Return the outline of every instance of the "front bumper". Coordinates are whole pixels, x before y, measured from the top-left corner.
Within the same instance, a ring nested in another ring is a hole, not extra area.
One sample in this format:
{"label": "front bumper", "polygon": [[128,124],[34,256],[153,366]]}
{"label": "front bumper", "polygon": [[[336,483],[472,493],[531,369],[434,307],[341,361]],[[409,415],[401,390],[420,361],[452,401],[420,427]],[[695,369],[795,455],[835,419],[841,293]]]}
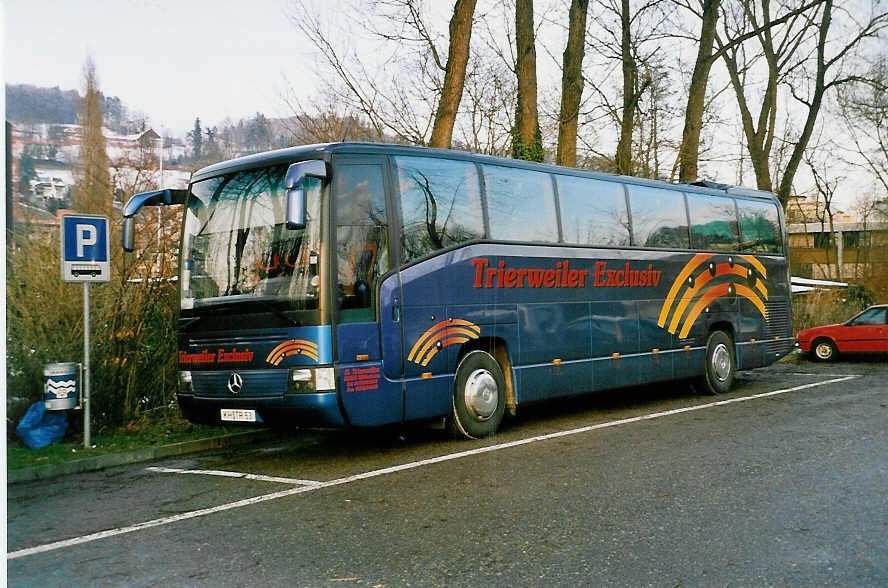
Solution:
{"label": "front bumper", "polygon": [[310,394],[289,394],[267,397],[227,398],[208,398],[185,394],[177,394],[178,402],[186,418],[200,422],[220,421],[220,409],[254,409],[265,423],[285,426],[322,427],[345,427],[345,420],[340,410],[336,391]]}

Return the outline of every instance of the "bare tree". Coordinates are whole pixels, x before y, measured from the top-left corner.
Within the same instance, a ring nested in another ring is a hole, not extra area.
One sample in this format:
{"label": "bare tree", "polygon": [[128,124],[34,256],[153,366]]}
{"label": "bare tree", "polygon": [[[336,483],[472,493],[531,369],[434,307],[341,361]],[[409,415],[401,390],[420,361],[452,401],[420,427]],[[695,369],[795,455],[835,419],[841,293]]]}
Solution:
{"label": "bare tree", "polygon": [[671,79],[665,65],[656,60],[651,60],[643,65],[644,71],[643,77],[648,81],[648,88],[639,101],[635,121],[633,156],[633,175],[650,178],[660,178],[664,175],[661,169],[667,153],[675,153],[678,145],[670,136],[668,131],[672,121],[677,119],[678,113],[671,98],[675,93]]}
{"label": "bare tree", "polygon": [[515,23],[516,54],[517,100],[512,152],[514,158],[535,161],[543,161],[542,138],[538,114],[535,33],[533,21],[533,0],[516,0]]}
{"label": "bare tree", "polygon": [[[824,0],[823,8],[818,14],[815,55],[810,68],[799,68],[807,83],[791,84],[789,88],[792,95],[807,111],[802,129],[778,186],[777,195],[784,206],[792,192],[793,181],[815,127],[826,92],[842,85],[861,80],[862,76],[849,67],[848,61],[865,40],[877,37],[888,25],[888,12],[879,10],[880,2],[876,1],[870,14],[865,16],[864,20],[842,8],[851,29],[850,36],[844,30],[842,35],[847,41],[839,45],[832,55],[827,55],[828,49],[837,46],[830,36],[830,30],[833,24],[834,0]],[[833,75],[827,80],[828,73]],[[810,14],[808,18],[815,19]]]}
{"label": "bare tree", "polygon": [[[450,37],[447,63],[446,61],[443,85],[437,107],[429,145],[433,147],[447,148],[451,146],[454,125],[463,92],[468,60],[473,16],[477,0],[456,0],[449,28]],[[433,43],[429,44],[433,55],[438,56]]]}
{"label": "bare tree", "polygon": [[[740,37],[747,26],[759,31],[756,36],[760,45],[760,52],[749,58],[745,44],[735,44],[720,54],[726,66],[737,101],[746,145],[759,189],[769,191],[773,190],[771,175],[771,154],[776,135],[779,86],[786,83],[787,78],[804,63],[804,53],[801,49],[813,31],[812,21],[799,13],[790,18],[784,27],[762,27],[760,21],[769,22],[772,18],[770,0],[743,0],[738,8],[740,13],[723,18],[724,35],[716,34],[716,42],[720,49],[727,47],[724,39]],[[753,117],[751,101],[746,96],[750,86],[747,74],[760,58],[764,60],[766,75],[764,95],[755,97],[753,104],[760,100],[761,105],[757,116]]]}
{"label": "bare tree", "polygon": [[[836,252],[835,265],[830,257],[837,235],[835,231],[833,203],[837,187],[844,178],[836,177],[830,178],[827,165],[818,165],[811,153],[805,153],[805,161],[812,175],[814,183],[813,193],[818,204],[815,210],[815,216],[821,227],[821,235],[827,234],[826,230],[828,226],[828,236],[825,240],[826,266],[824,270],[825,274],[840,281],[844,278],[842,264],[838,258],[838,252]],[[833,276],[832,269],[833,264],[837,269]],[[823,205],[822,209],[819,204],[822,199]]]}
{"label": "bare tree", "polygon": [[689,87],[684,126],[679,154],[679,181],[691,181],[697,178],[698,157],[706,90],[710,72],[713,62],[713,47],[719,10],[720,0],[701,0],[702,4],[700,12],[686,4],[686,6],[700,16],[701,22],[697,55]]}
{"label": "bare tree", "polygon": [[864,80],[857,83],[840,87],[837,96],[838,113],[853,144],[853,157],[847,159],[850,164],[862,167],[872,176],[888,197],[888,55],[880,55],[869,68]]}
{"label": "bare tree", "polygon": [[[317,113],[301,108],[305,100],[286,97],[298,119],[319,115],[330,124],[335,120],[342,122],[343,132],[336,140],[355,137],[350,133],[355,130],[366,140],[404,142],[446,148],[451,147],[455,128],[465,116],[460,109],[468,70],[479,71],[478,67],[468,65],[473,58],[470,43],[477,0],[459,0],[455,3],[449,29],[449,41],[446,62],[442,58],[440,43],[446,36],[436,32],[430,24],[426,3],[421,0],[376,0],[369,4],[354,1],[349,4],[346,18],[368,38],[376,41],[380,49],[370,54],[347,49],[353,33],[339,34],[302,0],[297,0],[291,13],[291,21],[315,47],[326,69],[318,77],[322,82],[320,103],[325,107]],[[315,133],[328,134],[314,122],[303,129]]]}
{"label": "bare tree", "polygon": [[585,35],[588,6],[588,0],[572,0],[569,12],[568,37],[563,55],[563,62],[560,106],[556,161],[559,165],[576,166],[576,154],[579,111],[583,88],[582,64],[585,52]]}
{"label": "bare tree", "polygon": [[459,136],[456,147],[479,153],[507,157],[511,154],[515,107],[516,83],[514,71],[501,60],[488,52],[473,56],[465,87],[464,115],[458,122],[457,127]]}
{"label": "bare tree", "polygon": [[622,0],[618,12],[621,26],[620,51],[622,78],[622,104],[620,122],[620,137],[616,148],[615,161],[617,173],[633,176],[634,170],[632,148],[633,133],[635,129],[635,116],[641,99],[651,82],[651,77],[645,76],[639,80],[639,64],[647,61],[653,54],[639,59],[638,52],[638,39],[633,39],[632,28],[633,21],[648,10],[660,3],[654,0],[633,11],[628,0]]}
{"label": "bare tree", "polygon": [[[315,47],[330,73],[320,72],[317,78],[323,83],[322,91],[331,96],[348,112],[361,114],[373,131],[375,140],[381,140],[390,137],[396,141],[425,144],[433,123],[433,109],[440,93],[440,82],[437,68],[429,65],[435,61],[426,51],[431,35],[422,19],[415,2],[406,1],[408,8],[417,8],[391,32],[371,28],[380,22],[391,23],[395,17],[392,3],[375,3],[370,10],[357,4],[348,7],[348,12],[355,15],[365,32],[385,41],[397,44],[400,50],[383,59],[383,65],[375,67],[361,55],[337,45],[338,38],[321,19],[320,15],[301,1],[297,2],[291,14],[291,21]],[[391,76],[386,69],[400,69],[403,75]],[[403,28],[414,26],[411,37]],[[377,12],[376,19],[371,18],[370,11]]]}
{"label": "bare tree", "polygon": [[798,15],[808,11],[827,0],[815,0],[789,11],[780,18],[764,22],[760,26],[730,39],[724,39],[717,51],[713,51],[721,5],[721,0],[699,0],[698,4],[688,0],[674,0],[681,6],[699,18],[701,23],[697,53],[689,87],[684,126],[679,154],[679,181],[691,181],[697,178],[701,135],[707,86],[712,66],[724,53],[767,29],[784,23]]}
{"label": "bare tree", "polygon": [[[586,123],[601,123],[614,127],[618,140],[616,144],[605,141],[591,149],[599,162],[598,167],[606,171],[634,175],[638,172],[639,148],[648,143],[650,137],[641,138],[642,127],[651,132],[650,120],[641,121],[642,102],[650,102],[653,80],[664,73],[656,58],[666,31],[664,27],[671,7],[662,0],[647,0],[634,4],[626,0],[597,0],[593,5],[593,13],[590,33],[587,41],[593,60],[594,73],[587,76],[587,83],[591,91]],[[660,115],[661,100],[667,94],[658,92],[655,112]],[[622,81],[619,85],[612,82],[618,75]]]}

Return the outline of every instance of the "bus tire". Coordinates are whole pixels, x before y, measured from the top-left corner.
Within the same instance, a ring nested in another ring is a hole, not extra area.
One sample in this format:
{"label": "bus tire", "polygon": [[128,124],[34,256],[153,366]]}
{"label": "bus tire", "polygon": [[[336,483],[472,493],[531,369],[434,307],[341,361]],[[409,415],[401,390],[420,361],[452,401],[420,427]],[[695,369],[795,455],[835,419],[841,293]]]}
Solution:
{"label": "bus tire", "polygon": [[728,392],[732,386],[736,367],[736,363],[733,350],[733,340],[726,332],[718,330],[710,333],[707,341],[704,371],[704,382],[706,391],[714,395]]}
{"label": "bus tire", "polygon": [[826,338],[822,338],[814,341],[811,346],[811,355],[816,361],[827,362],[834,360],[837,355],[837,348],[835,344],[832,340]]}
{"label": "bus tire", "polygon": [[458,438],[476,439],[495,434],[502,420],[505,410],[506,392],[505,381],[501,367],[491,355],[484,351],[476,350],[468,353],[461,360],[456,371],[452,411],[447,420],[448,428],[452,435]]}

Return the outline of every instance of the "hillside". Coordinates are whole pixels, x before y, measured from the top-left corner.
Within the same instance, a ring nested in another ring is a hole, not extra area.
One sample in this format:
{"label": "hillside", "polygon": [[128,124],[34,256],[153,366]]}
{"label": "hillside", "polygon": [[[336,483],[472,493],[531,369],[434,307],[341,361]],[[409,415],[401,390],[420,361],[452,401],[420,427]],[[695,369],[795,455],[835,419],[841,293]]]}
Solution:
{"label": "hillside", "polygon": [[[62,90],[57,87],[52,88],[40,87],[28,84],[6,84],[6,119],[13,123],[26,124],[48,123],[53,124],[73,124],[77,122],[77,115],[82,98],[77,90]],[[131,134],[139,131],[144,117],[134,116],[117,96],[110,97],[102,95],[102,105],[106,127],[115,132],[122,134]]]}

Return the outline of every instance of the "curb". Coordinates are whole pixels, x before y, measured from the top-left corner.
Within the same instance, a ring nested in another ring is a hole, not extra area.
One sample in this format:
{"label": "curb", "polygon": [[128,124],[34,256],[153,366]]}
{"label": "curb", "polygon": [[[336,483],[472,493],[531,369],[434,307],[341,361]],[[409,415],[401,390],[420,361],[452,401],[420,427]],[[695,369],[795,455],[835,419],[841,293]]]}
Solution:
{"label": "curb", "polygon": [[241,446],[273,436],[273,432],[268,429],[256,430],[161,446],[151,447],[118,453],[112,453],[63,463],[29,467],[7,471],[7,483],[11,484],[41,480],[67,475],[95,471],[117,466],[159,459],[215,449]]}

